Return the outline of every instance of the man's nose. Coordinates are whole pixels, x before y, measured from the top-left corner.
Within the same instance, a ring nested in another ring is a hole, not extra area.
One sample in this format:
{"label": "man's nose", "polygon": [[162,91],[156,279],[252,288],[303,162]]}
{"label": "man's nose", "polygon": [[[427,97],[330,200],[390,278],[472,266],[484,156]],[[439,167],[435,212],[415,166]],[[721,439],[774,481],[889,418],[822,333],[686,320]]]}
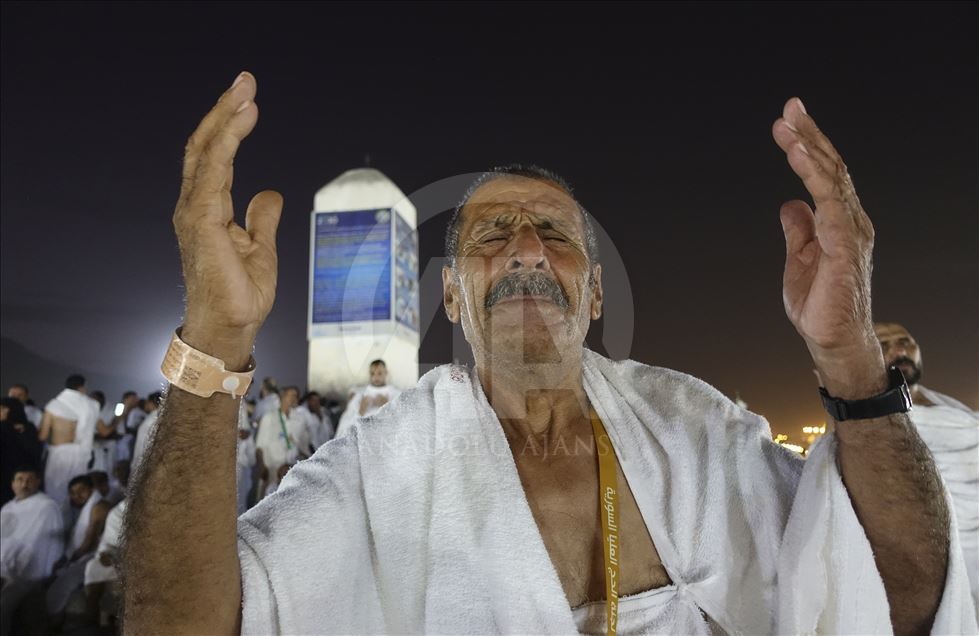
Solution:
{"label": "man's nose", "polygon": [[512,251],[508,254],[507,269],[511,271],[528,270],[549,270],[549,264],[544,251],[544,246],[535,229],[528,224],[518,228],[511,247]]}

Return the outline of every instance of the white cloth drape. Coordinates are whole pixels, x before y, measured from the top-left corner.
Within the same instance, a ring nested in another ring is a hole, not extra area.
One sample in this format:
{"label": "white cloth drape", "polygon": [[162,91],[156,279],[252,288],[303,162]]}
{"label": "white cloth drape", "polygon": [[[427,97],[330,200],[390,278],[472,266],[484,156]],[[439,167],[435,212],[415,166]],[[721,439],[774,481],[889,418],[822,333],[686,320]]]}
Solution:
{"label": "white cloth drape", "polygon": [[[443,366],[423,376],[417,387],[292,469],[275,494],[239,518],[239,558],[243,572],[243,633],[575,633],[577,626],[528,504],[504,433],[476,378],[460,366]],[[614,362],[584,351],[584,388],[605,426],[648,529],[674,585],[655,593],[656,602],[642,606],[641,622],[630,623],[633,630],[706,634],[716,627],[730,633],[763,634],[819,629],[842,633],[889,629],[889,610],[871,550],[846,496],[835,464],[832,436],[826,436],[807,463],[772,441],[767,421],[736,406],[712,387],[688,375],[630,362]],[[952,561],[935,631],[955,634],[976,629],[961,558]]]}

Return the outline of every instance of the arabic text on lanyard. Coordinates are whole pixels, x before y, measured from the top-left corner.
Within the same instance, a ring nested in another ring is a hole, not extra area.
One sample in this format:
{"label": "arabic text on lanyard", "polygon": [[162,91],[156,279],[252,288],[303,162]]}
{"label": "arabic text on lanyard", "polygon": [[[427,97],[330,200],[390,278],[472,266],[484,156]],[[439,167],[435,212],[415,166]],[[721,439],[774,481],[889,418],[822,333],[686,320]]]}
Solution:
{"label": "arabic text on lanyard", "polygon": [[592,407],[591,412],[591,422],[598,452],[600,491],[600,513],[603,529],[603,554],[605,567],[607,618],[607,635],[612,636],[616,635],[618,602],[620,550],[616,461],[610,440],[601,420]]}

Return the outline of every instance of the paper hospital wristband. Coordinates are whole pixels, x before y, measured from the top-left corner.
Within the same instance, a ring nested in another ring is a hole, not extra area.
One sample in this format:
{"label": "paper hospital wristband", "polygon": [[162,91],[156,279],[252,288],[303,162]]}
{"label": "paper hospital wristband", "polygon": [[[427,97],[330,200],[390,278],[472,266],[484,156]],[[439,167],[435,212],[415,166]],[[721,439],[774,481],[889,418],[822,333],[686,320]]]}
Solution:
{"label": "paper hospital wristband", "polygon": [[250,358],[247,372],[230,372],[225,369],[225,363],[219,359],[192,348],[179,338],[181,329],[177,329],[172,338],[161,367],[162,374],[169,383],[185,391],[201,397],[210,397],[216,392],[229,393],[234,399],[246,393],[252,381],[256,367],[254,358]]}

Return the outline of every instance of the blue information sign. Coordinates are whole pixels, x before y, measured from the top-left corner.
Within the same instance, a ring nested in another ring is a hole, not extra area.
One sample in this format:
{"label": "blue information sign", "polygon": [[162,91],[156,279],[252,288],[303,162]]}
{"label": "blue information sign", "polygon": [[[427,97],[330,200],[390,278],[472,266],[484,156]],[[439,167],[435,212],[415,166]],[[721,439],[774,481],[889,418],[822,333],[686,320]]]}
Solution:
{"label": "blue information sign", "polygon": [[397,321],[415,332],[419,331],[418,265],[418,247],[417,234],[403,218],[400,214],[395,214],[395,313]]}
{"label": "blue information sign", "polygon": [[392,232],[391,211],[387,209],[343,212],[320,212],[315,215],[315,224],[312,311],[312,323],[334,323],[360,321],[382,321],[391,319],[391,236]]}

